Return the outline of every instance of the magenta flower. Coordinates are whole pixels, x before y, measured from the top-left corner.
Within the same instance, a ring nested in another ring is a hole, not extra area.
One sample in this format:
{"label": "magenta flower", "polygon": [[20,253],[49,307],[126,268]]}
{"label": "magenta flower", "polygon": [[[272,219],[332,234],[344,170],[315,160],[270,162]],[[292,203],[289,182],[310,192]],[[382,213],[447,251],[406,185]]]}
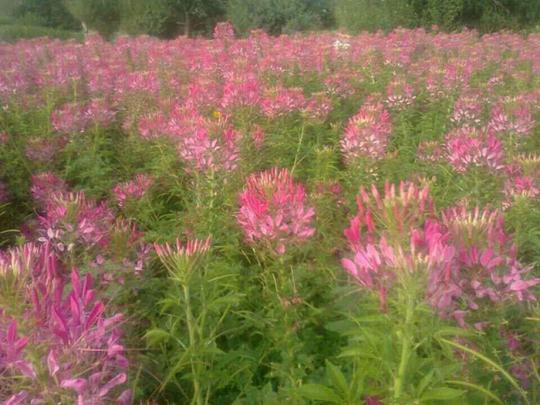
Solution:
{"label": "magenta flower", "polygon": [[25,154],[28,159],[32,161],[43,163],[50,163],[58,152],[64,147],[66,140],[62,137],[48,138],[44,138],[36,137],[29,139],[25,150]]}
{"label": "magenta flower", "polygon": [[386,89],[386,98],[385,102],[388,108],[395,110],[402,110],[412,106],[416,98],[415,92],[413,87],[406,82],[404,78],[399,78],[399,77],[392,80]]}
{"label": "magenta flower", "polygon": [[521,137],[529,135],[533,130],[535,123],[529,108],[525,105],[509,108],[499,104],[494,106],[491,112],[491,118],[489,124],[489,128],[493,130],[496,134],[505,133],[516,135]]}
{"label": "magenta flower", "polygon": [[[8,370],[12,369],[14,373],[20,373],[25,376],[32,379],[36,378],[36,374],[31,363],[23,359],[22,354],[29,341],[28,337],[17,338],[17,320],[12,320],[6,330],[3,330],[1,323],[0,326],[0,375],[3,370]],[[2,321],[1,316],[0,321]]]}
{"label": "magenta flower", "polygon": [[312,119],[324,121],[332,109],[332,101],[323,93],[314,93],[307,101],[304,111],[307,116]]}
{"label": "magenta flower", "polygon": [[125,206],[127,200],[139,200],[144,197],[148,190],[153,186],[154,180],[151,176],[144,174],[137,174],[133,180],[127,182],[121,183],[114,187],[113,192],[116,200],[118,204],[121,208]]}
{"label": "magenta flower", "polygon": [[456,171],[461,173],[465,172],[472,167],[485,167],[494,170],[500,170],[503,168],[504,152],[502,143],[492,134],[479,131],[475,129],[465,127],[451,132],[447,135],[445,144],[448,162],[453,166]]}
{"label": "magenta flower", "polygon": [[302,88],[277,88],[274,93],[268,96],[261,101],[261,107],[264,114],[269,118],[274,118],[300,111],[305,107],[306,102]]}
{"label": "magenta flower", "polygon": [[258,81],[257,77],[249,77],[233,80],[229,80],[224,84],[222,101],[221,102],[221,107],[226,110],[231,110],[240,107],[258,107],[261,100],[261,86]]}
{"label": "magenta flower", "polygon": [[32,183],[31,190],[32,196],[37,203],[44,207],[53,202],[50,199],[55,195],[63,193],[67,193],[68,189],[67,184],[60,178],[50,172],[44,172],[32,176]]}
{"label": "magenta flower", "polygon": [[453,113],[450,119],[453,124],[457,127],[480,127],[482,120],[482,111],[485,100],[482,100],[478,94],[474,93],[465,93],[460,96],[455,103]]}
{"label": "magenta flower", "polygon": [[40,241],[47,241],[52,243],[59,252],[68,251],[77,246],[87,249],[95,247],[105,247],[108,243],[108,233],[113,222],[114,216],[104,203],[100,203],[87,199],[83,192],[75,193],[67,193],[53,194],[49,200],[44,214],[38,218],[41,226],[41,236]]}
{"label": "magenta flower", "polygon": [[383,158],[389,141],[392,130],[392,125],[390,119],[390,114],[384,108],[383,104],[369,100],[360,108],[358,113],[350,119],[340,143],[342,152],[346,161],[351,161],[359,157],[377,160]]}
{"label": "magenta flower", "polygon": [[188,164],[188,170],[195,170],[200,172],[217,171],[224,171],[228,172],[236,169],[239,156],[239,149],[237,144],[238,138],[238,134],[233,128],[217,126],[215,129],[205,125],[199,128],[194,132],[180,139],[177,149],[179,155]]}
{"label": "magenta flower", "polygon": [[258,244],[279,255],[284,254],[289,246],[300,244],[314,235],[315,231],[312,224],[315,213],[313,208],[306,206],[306,194],[303,186],[294,182],[293,178],[287,169],[274,168],[268,171],[252,174],[248,179],[245,187],[239,198],[240,202],[240,209],[237,215],[237,220],[243,231],[247,244]]}
{"label": "magenta flower", "polygon": [[429,163],[438,163],[444,160],[444,151],[442,146],[439,142],[435,141],[423,141],[419,143],[417,150],[417,156],[418,160]]}
{"label": "magenta flower", "polygon": [[213,35],[214,39],[219,40],[225,40],[230,41],[235,39],[234,27],[231,23],[227,21],[228,22],[222,22],[218,23],[215,25]]}

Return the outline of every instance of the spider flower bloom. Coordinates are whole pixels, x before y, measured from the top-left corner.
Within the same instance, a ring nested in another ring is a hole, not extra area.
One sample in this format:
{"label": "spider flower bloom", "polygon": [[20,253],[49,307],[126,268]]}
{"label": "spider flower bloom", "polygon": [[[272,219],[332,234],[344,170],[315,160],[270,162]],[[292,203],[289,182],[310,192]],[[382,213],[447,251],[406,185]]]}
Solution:
{"label": "spider flower bloom", "polygon": [[104,127],[109,126],[114,119],[115,113],[105,99],[93,99],[86,104],[80,103],[68,103],[53,112],[51,116],[51,122],[53,127],[57,132],[69,134],[70,133],[83,132],[93,125],[98,125]]}
{"label": "spider flower bloom", "polygon": [[247,184],[239,197],[240,209],[237,215],[237,220],[244,233],[247,244],[260,244],[279,255],[285,254],[288,246],[302,243],[315,234],[315,230],[312,225],[315,212],[313,208],[306,206],[306,194],[303,186],[294,182],[293,178],[287,169],[274,168],[264,172],[252,174],[247,180]]}
{"label": "spider flower bloom", "polygon": [[[376,187],[372,185],[370,194],[362,186],[357,199],[358,212],[357,217],[362,219],[367,228],[368,232],[373,232],[377,224],[381,225],[389,237],[393,239],[399,239],[407,235],[410,229],[422,225],[427,217],[433,214],[433,202],[429,194],[429,190],[427,186],[421,188],[411,182],[400,182],[399,186],[385,182],[384,196],[380,194]],[[361,223],[360,219],[352,219],[351,227],[346,230],[345,234],[352,246],[359,242],[358,236],[360,232],[356,229],[356,225]]]}
{"label": "spider flower bloom", "polygon": [[520,106],[513,108],[505,108],[501,105],[497,105],[492,108],[490,123],[489,121],[489,127],[496,133],[507,133],[519,136],[525,136],[530,135],[534,127],[535,123],[531,113],[527,106]]}
{"label": "spider flower bloom", "polygon": [[[9,377],[9,373],[21,374],[32,379],[36,378],[36,374],[31,363],[23,359],[23,352],[29,341],[29,337],[17,337],[17,321],[13,319],[5,329],[1,323],[0,324],[0,370],[2,370],[2,374],[7,371]],[[0,322],[3,320],[0,313]]]}
{"label": "spider flower bloom", "polygon": [[402,110],[412,106],[416,98],[413,87],[409,84],[402,78],[396,78],[390,82],[386,89],[386,98],[385,102],[388,108],[396,110]]}
{"label": "spider flower bloom", "polygon": [[431,163],[436,163],[441,162],[444,158],[444,151],[440,143],[436,141],[432,141],[426,140],[419,143],[417,150],[417,159],[424,162]]}
{"label": "spider flower bloom", "polygon": [[108,234],[113,222],[114,216],[104,203],[100,203],[87,199],[83,192],[77,193],[66,193],[54,194],[50,199],[43,216],[38,217],[41,227],[41,231],[43,235],[39,240],[53,242],[58,251],[70,250],[76,243],[88,248],[96,246],[105,247],[108,243]]}
{"label": "spider flower bloom", "polygon": [[200,259],[209,252],[211,244],[211,238],[209,237],[204,240],[189,240],[185,243],[182,243],[178,238],[175,242],[175,244],[171,245],[167,243],[162,244],[154,243],[154,248],[160,260],[170,273],[178,277],[182,277],[189,276],[189,272],[194,268]]}
{"label": "spider flower bloom", "polygon": [[469,128],[462,128],[452,131],[447,135],[445,144],[448,161],[454,168],[458,172],[463,173],[472,167],[485,167],[495,170],[499,170],[503,168],[504,152],[502,143],[493,134],[489,134],[482,133],[475,129]]}
{"label": "spider flower bloom", "polygon": [[[442,223],[446,230],[449,244],[456,249],[454,266],[446,272],[433,272],[430,281],[429,288],[430,302],[442,315],[455,317],[461,325],[465,325],[464,317],[466,313],[480,309],[486,300],[490,303],[511,299],[522,301],[535,299],[529,289],[533,286],[540,283],[540,279],[525,279],[525,275],[531,269],[520,265],[516,258],[516,249],[510,236],[505,233],[501,211],[475,208],[472,212],[461,206],[443,212]],[[465,314],[462,308],[466,308]]]}
{"label": "spider flower bloom", "polygon": [[79,103],[68,103],[53,111],[51,118],[51,123],[56,132],[70,134],[68,133],[82,132],[86,129],[89,123],[85,111],[84,106]]}
{"label": "spider flower bloom", "polygon": [[63,137],[57,138],[46,138],[34,137],[29,139],[25,149],[25,154],[28,159],[37,162],[44,163],[48,163],[52,161],[57,152],[61,150],[65,146],[66,141]]}
{"label": "spider flower bloom", "polygon": [[482,112],[483,104],[481,98],[476,94],[463,94],[455,101],[453,113],[450,119],[453,124],[458,127],[476,127],[480,126],[482,119]]}
{"label": "spider flower bloom", "polygon": [[279,88],[274,94],[267,97],[261,101],[261,107],[264,114],[269,118],[274,118],[300,111],[305,107],[306,102],[302,88]]}
{"label": "spider flower bloom", "polygon": [[537,199],[540,195],[540,188],[538,183],[538,179],[528,176],[517,176],[507,180],[504,189],[505,200],[502,205],[506,208],[512,205],[513,201],[520,199]]}
{"label": "spider flower bloom", "polygon": [[515,157],[515,161],[519,166],[522,172],[525,176],[529,176],[534,177],[540,175],[540,155],[534,154],[519,154]]}
{"label": "spider flower bloom", "polygon": [[224,171],[228,172],[236,169],[239,160],[238,135],[237,131],[230,127],[224,128],[220,125],[217,125],[215,130],[206,125],[197,128],[194,132],[181,138],[177,147],[178,154],[188,165],[188,170],[195,170],[200,172],[217,171]]}
{"label": "spider flower bloom", "polygon": [[67,192],[68,190],[67,184],[60,178],[50,172],[44,172],[32,176],[31,194],[35,201],[42,206],[46,206],[53,195]]}
{"label": "spider flower bloom", "polygon": [[[387,234],[385,228],[381,232],[382,236],[373,238],[369,241],[360,241],[353,246],[352,256],[343,258],[341,262],[344,269],[363,287],[378,293],[382,310],[386,305],[387,296],[393,286],[398,284],[406,288],[410,278],[417,278],[421,283],[425,282],[433,271],[443,272],[451,265],[455,252],[453,248],[444,243],[444,238],[438,223],[427,220],[422,227],[404,232],[400,241],[393,241],[386,238]],[[353,221],[358,222],[357,216]]]}
{"label": "spider flower bloom", "polygon": [[342,152],[347,162],[359,157],[363,157],[376,160],[384,157],[392,129],[392,125],[390,119],[390,115],[384,107],[382,103],[367,101],[360,109],[358,113],[349,120],[347,127],[340,143]]}
{"label": "spider flower bloom", "polygon": [[308,101],[304,110],[305,114],[310,118],[316,120],[320,120],[324,121],[332,109],[332,101],[323,93],[314,93]]}
{"label": "spider flower bloom", "polygon": [[228,22],[221,22],[216,24],[214,28],[213,35],[214,39],[219,40],[225,40],[230,41],[235,39],[234,27],[231,23],[227,21]]}
{"label": "spider flower bloom", "polygon": [[133,180],[127,182],[121,183],[114,187],[113,191],[116,200],[118,204],[121,208],[125,206],[127,200],[138,200],[144,197],[148,190],[153,186],[154,180],[151,176],[144,174],[137,174]]}

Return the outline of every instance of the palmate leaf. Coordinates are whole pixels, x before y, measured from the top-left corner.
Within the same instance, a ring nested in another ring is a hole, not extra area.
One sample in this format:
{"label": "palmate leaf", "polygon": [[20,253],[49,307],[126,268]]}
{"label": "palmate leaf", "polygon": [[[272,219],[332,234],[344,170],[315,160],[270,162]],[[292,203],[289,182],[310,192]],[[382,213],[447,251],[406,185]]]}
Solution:
{"label": "palmate leaf", "polygon": [[455,399],[462,396],[466,391],[444,387],[434,388],[429,390],[424,393],[420,399],[420,401],[429,403],[434,400],[440,400],[442,401]]}
{"label": "palmate leaf", "polygon": [[508,382],[517,390],[522,397],[526,404],[530,404],[530,403],[527,397],[527,393],[523,390],[515,379],[500,365],[495,362],[484,355],[470,348],[460,344],[443,338],[439,338],[439,341],[444,343],[457,349],[461,350],[470,354],[480,360],[494,369],[503,375]]}
{"label": "palmate leaf", "polygon": [[475,384],[464,381],[456,380],[449,380],[445,382],[452,385],[464,386],[462,387],[468,388],[472,390],[475,390],[499,404],[503,405],[504,404],[502,400],[492,392],[485,388]]}
{"label": "palmate leaf", "polygon": [[340,369],[327,360],[326,363],[326,369],[327,375],[334,388],[337,388],[344,398],[349,396],[349,387],[346,379],[344,375]]}
{"label": "palmate leaf", "polygon": [[345,401],[333,390],[323,385],[317,384],[303,384],[298,390],[299,394],[304,397],[310,400],[336,404],[343,404]]}

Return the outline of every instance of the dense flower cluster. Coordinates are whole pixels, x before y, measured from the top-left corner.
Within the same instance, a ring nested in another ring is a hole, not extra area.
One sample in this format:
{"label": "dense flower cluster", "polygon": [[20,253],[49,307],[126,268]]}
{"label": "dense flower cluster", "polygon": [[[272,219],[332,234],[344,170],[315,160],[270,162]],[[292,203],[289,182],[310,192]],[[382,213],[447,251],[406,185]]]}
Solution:
{"label": "dense flower cluster", "polygon": [[[122,314],[107,316],[104,303],[96,299],[90,275],[82,277],[75,268],[68,277],[48,243],[40,246],[27,244],[19,247],[0,253],[0,292],[4,298],[16,296],[16,300],[11,302],[1,299],[0,318],[0,372],[4,381],[0,398],[10,404],[67,401],[80,403],[105,403],[116,400],[120,403],[130,403],[131,393],[126,387],[128,361],[124,355],[125,349],[121,341]],[[17,330],[22,323],[30,335],[21,336]],[[22,389],[16,392],[8,390],[11,384]],[[32,357],[27,356],[31,346]]]}
{"label": "dense flower cluster", "polygon": [[113,191],[116,200],[118,204],[122,209],[128,200],[138,200],[142,198],[152,186],[155,180],[150,176],[145,174],[139,174],[132,180],[127,182],[121,183],[114,187]]}
{"label": "dense flower cluster", "polygon": [[303,186],[294,182],[289,170],[274,168],[268,171],[252,174],[247,180],[246,185],[239,198],[240,202],[240,209],[237,215],[238,222],[244,233],[247,242],[251,244],[259,244],[273,252],[280,255],[284,254],[288,247],[302,242],[314,235],[315,231],[312,224],[315,213],[314,209],[306,205],[306,194]]}
{"label": "dense flower cluster", "polygon": [[465,127],[453,131],[448,134],[446,138],[446,148],[448,161],[454,168],[458,172],[465,172],[472,167],[485,167],[494,170],[501,170],[504,166],[504,151],[503,146],[500,140],[488,131],[481,131]]}
{"label": "dense flower cluster", "polygon": [[[524,301],[536,299],[529,289],[540,283],[540,278],[525,278],[526,274],[532,268],[520,265],[510,236],[504,232],[502,215],[499,211],[481,210],[477,208],[471,211],[462,206],[446,210],[440,218],[435,216],[427,187],[419,189],[412,183],[401,183],[397,193],[394,187],[387,184],[384,197],[373,187],[370,195],[363,189],[358,197],[358,212],[345,231],[353,256],[342,260],[342,264],[348,273],[364,287],[378,292],[382,305],[385,305],[388,292],[394,283],[407,283],[402,279],[409,274],[416,274],[425,284],[425,297],[442,316],[455,318],[460,325],[465,326],[466,315],[494,302],[509,300]],[[477,327],[482,327],[481,323],[477,323]]]}
{"label": "dense flower cluster", "polygon": [[359,157],[373,159],[382,159],[386,151],[392,129],[392,124],[390,119],[390,115],[381,103],[369,99],[349,121],[344,134],[341,140],[341,149],[347,162]]}

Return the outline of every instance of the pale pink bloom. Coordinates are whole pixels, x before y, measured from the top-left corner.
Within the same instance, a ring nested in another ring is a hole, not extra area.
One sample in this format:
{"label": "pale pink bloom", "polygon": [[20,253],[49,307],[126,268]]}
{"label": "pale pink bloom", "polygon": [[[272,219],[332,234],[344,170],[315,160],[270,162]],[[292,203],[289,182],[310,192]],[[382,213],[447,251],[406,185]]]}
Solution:
{"label": "pale pink bloom", "polygon": [[114,187],[113,192],[118,205],[122,208],[128,200],[140,200],[147,192],[152,186],[155,180],[151,176],[144,174],[137,174],[133,180],[127,182],[121,183]]}
{"label": "pale pink bloom", "polygon": [[313,208],[306,205],[306,195],[303,185],[295,183],[287,169],[274,168],[268,171],[252,174],[247,180],[246,185],[239,198],[240,202],[240,209],[237,215],[237,220],[243,231],[247,243],[260,245],[279,255],[283,255],[290,246],[302,243],[314,235],[315,231],[312,225],[315,212]]}
{"label": "pale pink bloom", "polygon": [[481,125],[482,121],[482,112],[485,101],[477,93],[465,93],[460,96],[455,103],[453,113],[450,119],[452,123],[458,127],[477,127]]}
{"label": "pale pink bloom", "polygon": [[503,169],[504,152],[502,143],[491,133],[465,127],[453,131],[447,134],[445,148],[446,146],[447,159],[457,172],[465,172],[472,167],[484,167],[495,170],[499,170]]}
{"label": "pale pink bloom", "polygon": [[270,118],[274,118],[300,111],[305,107],[306,103],[302,88],[277,88],[274,93],[264,98],[261,102],[261,107],[264,114]]}
{"label": "pale pink bloom", "polygon": [[218,23],[215,25],[213,35],[214,39],[218,40],[227,41],[231,41],[235,39],[234,27],[231,23],[227,21],[228,22],[222,22]]}
{"label": "pale pink bloom", "polygon": [[530,135],[534,127],[535,123],[529,108],[525,105],[505,109],[503,105],[497,105],[492,108],[490,123],[489,121],[489,127],[496,133],[507,133],[519,136],[525,136]]}
{"label": "pale pink bloom", "polygon": [[254,130],[252,132],[251,137],[256,149],[259,150],[261,149],[264,143],[265,135],[264,130],[258,125],[256,125]]}
{"label": "pale pink bloom", "polygon": [[421,141],[418,146],[417,151],[417,156],[418,160],[429,163],[438,163],[444,160],[444,150],[442,146],[439,142],[435,141]]}
{"label": "pale pink bloom", "polygon": [[392,130],[392,125],[388,111],[384,108],[383,104],[369,100],[360,108],[357,114],[350,118],[344,134],[340,142],[341,150],[345,157],[345,161],[350,161],[360,157],[377,160],[383,158],[386,152]]}
{"label": "pale pink bloom", "polygon": [[50,172],[44,172],[32,176],[32,180],[31,193],[34,200],[44,207],[48,205],[54,195],[64,193],[68,191],[67,185],[61,178]]}
{"label": "pale pink bloom", "polygon": [[328,115],[332,109],[332,101],[322,93],[314,93],[307,101],[304,111],[308,117],[317,120],[325,120]]}
{"label": "pale pink bloom", "polygon": [[402,110],[412,106],[416,98],[415,92],[413,87],[403,78],[397,77],[392,80],[388,85],[386,89],[386,98],[385,102],[388,108],[396,110]]}
{"label": "pale pink bloom", "polygon": [[510,206],[516,199],[537,199],[540,195],[540,187],[538,183],[538,179],[528,176],[518,176],[510,178],[506,181],[504,189],[505,200],[502,204],[506,207]]}
{"label": "pale pink bloom", "polygon": [[228,81],[224,84],[222,101],[221,102],[221,107],[225,109],[231,109],[239,107],[258,107],[261,100],[261,91],[259,82],[256,77],[249,77],[238,80],[232,80]]}
{"label": "pale pink bloom", "polygon": [[55,156],[65,145],[67,141],[64,137],[45,138],[41,137],[33,137],[28,140],[25,150],[25,155],[29,160],[41,163],[48,163],[52,161]]}

